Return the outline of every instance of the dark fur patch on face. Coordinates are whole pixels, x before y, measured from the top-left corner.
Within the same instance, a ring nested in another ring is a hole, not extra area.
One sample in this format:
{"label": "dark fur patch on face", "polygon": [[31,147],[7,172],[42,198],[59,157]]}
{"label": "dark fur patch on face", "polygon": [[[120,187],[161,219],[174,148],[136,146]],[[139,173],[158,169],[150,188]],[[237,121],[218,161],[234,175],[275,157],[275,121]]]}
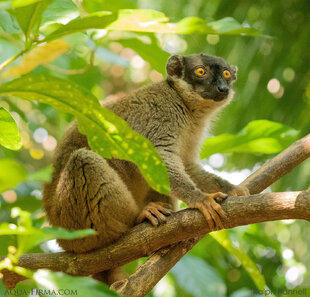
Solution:
{"label": "dark fur patch on face", "polygon": [[[202,98],[218,101],[224,100],[228,95],[233,83],[236,79],[237,68],[235,66],[231,66],[222,58],[214,56],[210,56],[203,54],[194,54],[187,56],[173,56],[168,60],[174,63],[169,64],[174,66],[169,69],[175,69],[175,71],[168,71],[169,61],[167,65],[167,71],[169,76],[176,76],[183,79],[185,81],[190,85],[194,92],[198,93]],[[179,69],[182,64],[182,71]]]}

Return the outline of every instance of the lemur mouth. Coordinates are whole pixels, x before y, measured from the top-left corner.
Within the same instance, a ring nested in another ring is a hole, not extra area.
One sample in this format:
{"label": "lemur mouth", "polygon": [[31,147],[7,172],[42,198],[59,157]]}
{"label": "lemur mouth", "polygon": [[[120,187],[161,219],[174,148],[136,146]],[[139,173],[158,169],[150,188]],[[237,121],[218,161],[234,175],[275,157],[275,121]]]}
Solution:
{"label": "lemur mouth", "polygon": [[217,102],[222,101],[226,99],[227,99],[228,95],[229,94],[220,94],[222,93],[212,94],[213,95],[205,93],[202,97],[207,100],[212,100]]}

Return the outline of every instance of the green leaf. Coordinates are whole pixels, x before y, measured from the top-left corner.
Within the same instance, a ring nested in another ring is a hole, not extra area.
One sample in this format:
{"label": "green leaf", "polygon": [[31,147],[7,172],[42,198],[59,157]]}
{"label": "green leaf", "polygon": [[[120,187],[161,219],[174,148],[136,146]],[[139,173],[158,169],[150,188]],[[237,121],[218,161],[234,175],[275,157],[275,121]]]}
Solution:
{"label": "green leaf", "polygon": [[14,8],[26,6],[39,2],[44,1],[46,0],[13,0],[12,3],[12,7]]}
{"label": "green leaf", "polygon": [[204,34],[206,33],[211,34],[216,34],[217,32],[210,26],[206,23],[206,21],[200,18],[196,17],[186,17],[176,24],[176,33],[181,34],[185,34],[200,33]]}
{"label": "green leaf", "polygon": [[15,187],[21,182],[25,181],[27,177],[27,172],[25,168],[20,164],[13,160],[9,159],[1,159],[0,162],[0,193],[4,192],[4,191]]}
{"label": "green leaf", "polygon": [[154,38],[152,39],[150,44],[145,43],[140,40],[136,38],[132,38],[128,39],[121,39],[117,41],[124,46],[132,49],[136,52],[146,61],[150,63],[151,67],[163,75],[165,75],[166,71],[166,64],[169,58],[170,54],[161,49],[157,44],[157,40]]}
{"label": "green leaf", "polygon": [[226,286],[222,279],[218,275],[216,270],[205,262],[203,259],[187,254],[172,268],[171,272],[176,278],[180,287],[181,287],[189,293],[196,297],[214,297],[212,296],[222,297],[226,296]]}
{"label": "green leaf", "polygon": [[40,170],[38,170],[31,174],[29,174],[27,180],[30,181],[42,181],[46,182],[50,181],[53,170],[52,166],[48,166],[46,167],[45,167]]}
{"label": "green leaf", "polygon": [[0,94],[17,96],[27,100],[40,102],[49,104],[62,111],[73,114],[78,118],[80,132],[87,135],[90,147],[96,152],[106,158],[113,157],[133,162],[137,165],[146,180],[152,188],[161,193],[168,193],[170,190],[168,176],[165,165],[150,141],[131,129],[125,121],[106,108],[101,107],[97,99],[90,93],[75,83],[61,79],[46,75],[29,74],[0,86]]}
{"label": "green leaf", "polygon": [[83,0],[82,3],[84,9],[89,13],[96,12],[94,11],[106,10],[115,12],[120,9],[131,9],[135,8],[135,6],[132,1],[128,0],[112,0],[114,1],[106,0]]}
{"label": "green leaf", "polygon": [[39,289],[44,290],[58,290],[55,288],[63,289],[67,290],[63,292],[70,292],[70,296],[81,296],[104,297],[116,297],[120,295],[110,290],[108,286],[102,283],[91,278],[83,277],[75,277],[59,272],[54,272],[47,270],[39,270],[33,274],[33,278],[36,282]]}
{"label": "green leaf", "polygon": [[271,154],[280,152],[296,140],[299,132],[291,127],[279,123],[266,120],[256,120],[251,122],[236,135],[230,134],[224,134],[206,139],[203,145],[200,157],[203,158],[207,158],[215,153],[221,153],[244,152],[250,153]]}
{"label": "green leaf", "polygon": [[262,290],[265,288],[266,284],[264,277],[259,270],[254,262],[250,259],[248,255],[239,248],[235,248],[232,244],[227,230],[221,230],[223,231],[219,231],[210,233],[210,235],[229,252],[238,258],[241,263],[250,276],[257,287],[258,289]]}
{"label": "green leaf", "polygon": [[203,19],[196,17],[187,17],[176,23],[169,23],[169,18],[161,12],[153,10],[141,9],[124,9],[119,11],[119,15],[118,19],[107,27],[108,30],[132,31],[137,32],[169,33],[184,34],[191,34],[195,33],[202,34],[228,34],[256,36],[262,36],[264,35],[257,30],[249,27],[244,27],[233,18],[225,18],[212,23],[208,23]]}
{"label": "green leaf", "polygon": [[48,41],[59,38],[66,35],[87,30],[88,29],[104,29],[112,22],[117,18],[117,14],[112,13],[107,11],[103,11],[94,13],[82,18],[77,18],[72,20],[68,23],[64,25],[59,24],[56,30],[51,33],[46,37],[44,41]]}
{"label": "green leaf", "polygon": [[263,36],[263,34],[257,30],[253,28],[251,28],[248,24],[247,26],[243,26],[233,18],[231,17],[225,17],[225,18],[212,22],[209,23],[209,26],[216,32],[220,34],[238,35],[255,36]]}
{"label": "green leaf", "polygon": [[87,236],[96,234],[96,233],[93,229],[73,230],[67,230],[60,227],[47,227],[40,229],[46,236],[48,239],[48,240],[57,238],[66,239],[72,239],[79,238]]}
{"label": "green leaf", "polygon": [[0,10],[0,28],[2,28],[5,32],[10,33],[16,33],[20,32],[20,28],[15,18],[8,13],[8,12],[4,10]]}
{"label": "green leaf", "polygon": [[59,238],[66,239],[73,239],[87,236],[95,234],[95,231],[91,229],[79,230],[67,230],[59,227],[47,228],[37,228],[33,226],[30,212],[22,210],[18,207],[13,207],[11,214],[12,218],[17,218],[17,225],[15,224],[4,223],[0,224],[0,235],[17,235],[17,239],[18,247],[17,251],[18,255],[26,252],[43,242],[53,239]]}
{"label": "green leaf", "polygon": [[77,16],[78,14],[78,9],[76,5],[70,0],[54,0],[48,7],[44,12],[42,18],[41,26],[47,22],[57,22],[57,20],[70,17]]}
{"label": "green leaf", "polygon": [[7,112],[4,108],[0,107],[0,144],[5,147],[12,150],[18,150],[22,147],[21,140],[21,136],[19,132],[18,128],[14,120],[8,111]]}
{"label": "green leaf", "polygon": [[47,7],[53,0],[43,0],[38,2],[37,2],[30,5],[10,9],[10,13],[16,18],[25,35],[26,42],[26,46],[30,46],[31,42],[30,38],[36,38],[38,33],[38,31],[41,21],[43,12]]}

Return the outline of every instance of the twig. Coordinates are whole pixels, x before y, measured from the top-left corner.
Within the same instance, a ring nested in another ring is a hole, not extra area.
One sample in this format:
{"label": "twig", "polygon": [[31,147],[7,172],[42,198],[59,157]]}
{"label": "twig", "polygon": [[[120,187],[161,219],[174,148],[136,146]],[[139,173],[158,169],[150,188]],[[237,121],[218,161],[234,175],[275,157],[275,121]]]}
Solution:
{"label": "twig", "polygon": [[19,53],[3,62],[4,63],[0,64],[0,71],[2,70],[11,63],[17,59],[29,50],[27,49],[25,49],[19,52]]}

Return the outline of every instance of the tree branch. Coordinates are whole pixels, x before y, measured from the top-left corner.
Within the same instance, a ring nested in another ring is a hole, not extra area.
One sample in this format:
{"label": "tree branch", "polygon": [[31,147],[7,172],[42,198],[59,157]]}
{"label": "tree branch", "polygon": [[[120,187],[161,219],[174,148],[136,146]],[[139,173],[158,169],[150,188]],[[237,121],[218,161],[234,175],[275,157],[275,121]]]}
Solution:
{"label": "tree branch", "polygon": [[272,159],[267,161],[264,165],[242,182],[241,185],[245,186],[249,189],[251,194],[256,194],[262,191],[289,172],[305,160],[310,157],[310,133],[308,135],[302,138],[295,142],[290,146]]}
{"label": "tree branch", "polygon": [[[266,162],[262,167],[244,181],[241,185],[245,186],[249,189],[251,194],[256,194],[260,192],[289,172],[298,165],[310,156],[310,134],[305,137],[295,142],[288,148],[271,160]],[[143,293],[148,293],[161,278],[165,276],[166,272],[166,265],[172,267],[181,259],[177,257],[180,250],[183,250],[183,244],[179,243],[170,249],[165,248],[165,258],[175,259],[174,265],[170,259],[167,263],[163,263],[160,261],[153,261],[152,257],[158,258],[162,250],[157,251],[147,262],[143,264],[139,270],[134,274],[134,278],[128,277],[130,279],[119,282],[113,287],[116,291],[124,296],[130,296],[130,293],[134,287],[139,293],[137,296],[144,296]],[[187,248],[185,253],[192,249],[197,242],[194,241],[186,245]],[[151,281],[140,282],[139,289],[135,285],[139,279],[146,279]]]}
{"label": "tree branch", "polygon": [[[143,223],[136,226],[121,238],[114,244],[104,248],[91,252],[83,254],[74,254],[66,252],[54,253],[47,253],[25,254],[20,257],[18,263],[19,266],[34,270],[43,268],[55,271],[61,271],[71,275],[75,275],[86,276],[98,272],[121,266],[136,259],[149,255],[163,247],[196,237],[200,237],[214,230],[210,230],[204,217],[197,209],[186,209],[175,213],[168,217],[167,223],[155,228],[147,223]],[[225,229],[248,224],[285,219],[304,219],[310,221],[310,191],[298,192],[269,193],[247,196],[229,197],[221,204],[226,213],[227,217],[223,223]],[[7,278],[5,272],[6,271],[2,271],[4,284],[12,283],[12,275]],[[15,281],[19,281],[17,276]]]}

